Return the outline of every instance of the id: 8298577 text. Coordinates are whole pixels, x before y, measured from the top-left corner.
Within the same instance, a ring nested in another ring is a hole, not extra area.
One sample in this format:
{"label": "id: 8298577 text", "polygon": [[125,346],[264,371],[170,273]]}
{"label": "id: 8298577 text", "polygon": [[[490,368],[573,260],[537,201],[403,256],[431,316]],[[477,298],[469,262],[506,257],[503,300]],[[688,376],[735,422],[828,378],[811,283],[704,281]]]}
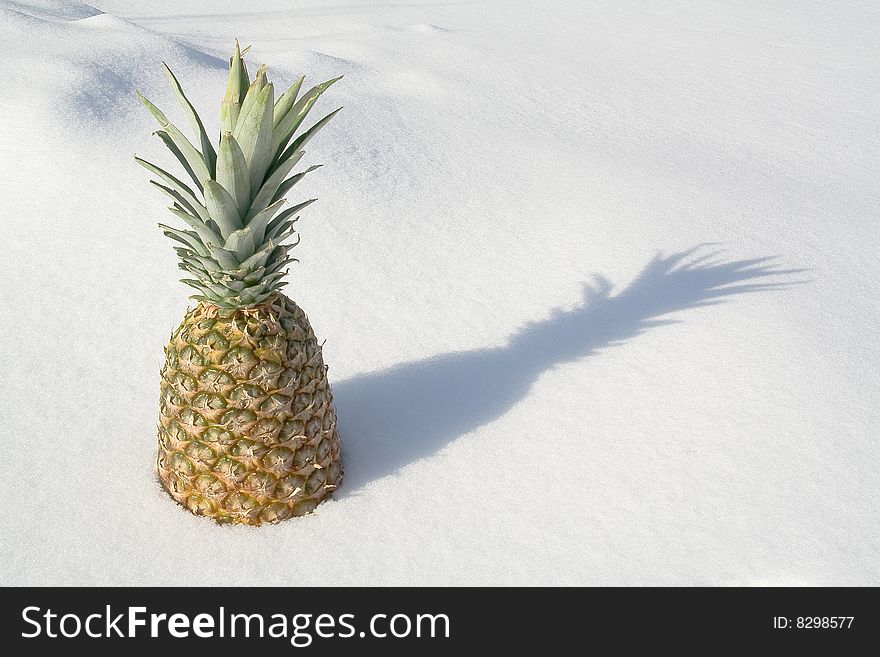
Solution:
{"label": "id: 8298577 text", "polygon": [[773,619],[773,625],[774,629],[851,629],[855,617],[849,616],[828,617],[822,616],[789,618],[784,616],[775,616]]}

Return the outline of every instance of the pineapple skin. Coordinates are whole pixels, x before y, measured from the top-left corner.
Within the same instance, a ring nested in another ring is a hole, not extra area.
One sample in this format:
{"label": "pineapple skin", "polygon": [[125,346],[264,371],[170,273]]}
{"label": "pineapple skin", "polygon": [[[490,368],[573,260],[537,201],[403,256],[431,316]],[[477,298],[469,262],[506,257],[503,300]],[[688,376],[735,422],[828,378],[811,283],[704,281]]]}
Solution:
{"label": "pineapple skin", "polygon": [[225,523],[260,525],[310,513],[339,486],[342,476],[340,440],[337,431],[333,397],[319,345],[304,311],[280,292],[262,304],[249,308],[226,310],[201,302],[188,312],[165,349],[166,360],[161,376],[157,467],[160,481],[169,494],[192,512]]}

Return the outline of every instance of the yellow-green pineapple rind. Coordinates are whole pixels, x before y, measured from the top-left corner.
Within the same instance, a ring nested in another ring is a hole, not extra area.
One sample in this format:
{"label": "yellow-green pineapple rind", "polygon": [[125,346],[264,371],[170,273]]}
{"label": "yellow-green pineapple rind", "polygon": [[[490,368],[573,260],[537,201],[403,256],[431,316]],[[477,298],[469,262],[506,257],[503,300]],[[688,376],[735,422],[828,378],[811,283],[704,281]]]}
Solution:
{"label": "yellow-green pineapple rind", "polygon": [[263,304],[251,308],[227,310],[202,302],[189,311],[167,345],[161,385],[158,469],[160,481],[173,498],[194,513],[210,517],[219,522],[259,525],[309,513],[339,485],[342,477],[340,444],[332,395],[320,347],[304,312],[292,301],[279,293]]}

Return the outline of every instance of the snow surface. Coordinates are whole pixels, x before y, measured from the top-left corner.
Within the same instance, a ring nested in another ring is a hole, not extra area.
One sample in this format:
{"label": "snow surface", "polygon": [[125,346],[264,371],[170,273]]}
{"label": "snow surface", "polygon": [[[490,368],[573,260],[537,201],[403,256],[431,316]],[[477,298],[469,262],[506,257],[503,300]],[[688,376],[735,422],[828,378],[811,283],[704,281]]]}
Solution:
{"label": "snow surface", "polygon": [[[880,339],[880,183],[880,4],[851,1],[504,2],[272,1],[0,1],[2,240],[0,302],[3,363],[0,584],[350,585],[369,584],[880,585]],[[185,127],[158,63],[167,60],[214,133],[233,37],[251,44],[250,69],[265,61],[279,87],[306,73],[312,82],[344,74],[315,111],[346,108],[311,144],[304,164],[326,164],[300,186],[298,197],[320,196],[299,224],[303,238],[288,293],[306,310],[324,346],[337,397],[346,471],[344,486],[312,516],[262,528],[219,527],[172,504],[154,477],[159,370],[164,345],[188,304],[171,245],[155,224],[174,220],[131,154],[170,163],[133,91],[138,87]]]}

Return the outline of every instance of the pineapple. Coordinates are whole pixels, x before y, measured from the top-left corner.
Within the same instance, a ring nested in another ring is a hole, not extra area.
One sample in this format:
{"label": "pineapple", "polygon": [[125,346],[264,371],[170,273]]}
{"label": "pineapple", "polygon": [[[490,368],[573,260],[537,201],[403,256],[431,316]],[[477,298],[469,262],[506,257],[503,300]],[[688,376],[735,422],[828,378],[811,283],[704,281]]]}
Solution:
{"label": "pineapple", "polygon": [[197,305],[189,310],[166,347],[161,379],[157,469],[162,485],[174,499],[194,513],[225,523],[263,524],[309,513],[339,485],[342,474],[335,410],[320,347],[304,312],[280,291],[293,244],[287,242],[299,212],[315,199],[281,210],[286,193],[317,165],[290,176],[310,138],[334,116],[334,111],[294,138],[295,133],[321,94],[339,78],[329,80],[300,95],[302,77],[277,99],[262,65],[251,82],[237,41],[220,110],[221,134],[216,152],[200,119],[169,67],[163,69],[199,140],[196,146],[153,104],[138,92],[138,97],[162,127],[156,133],[182,164],[193,186],[139,157],[134,158],[158,179],[150,181],[172,200],[171,212],[188,225],[186,230],[160,224],[165,234],[175,242],[181,268],[192,276],[181,281],[194,288]]}

